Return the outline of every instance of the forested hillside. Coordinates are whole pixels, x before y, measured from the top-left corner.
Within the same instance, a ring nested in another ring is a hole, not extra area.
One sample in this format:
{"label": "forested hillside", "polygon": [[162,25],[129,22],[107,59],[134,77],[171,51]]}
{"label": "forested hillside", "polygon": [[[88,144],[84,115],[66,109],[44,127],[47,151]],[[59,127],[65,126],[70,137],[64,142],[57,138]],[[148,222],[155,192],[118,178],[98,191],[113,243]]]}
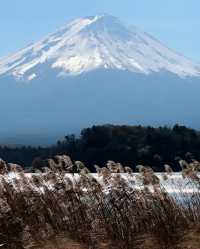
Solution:
{"label": "forested hillside", "polygon": [[113,160],[132,167],[134,170],[137,164],[149,165],[157,171],[162,171],[163,165],[167,163],[171,165],[175,171],[179,169],[177,161],[181,158],[189,161],[195,158],[199,160],[200,158],[200,132],[194,130],[183,126],[176,125],[172,128],[166,127],[152,128],[154,127],[131,126],[109,125],[104,125],[102,126],[95,126],[82,130],[80,136],[68,135],[61,141],[59,141],[53,146],[43,148],[41,147],[25,147],[4,146],[0,147],[0,157],[7,162],[17,163],[25,167],[30,167],[32,166],[38,168],[45,166],[45,160],[56,155],[63,154],[67,154],[74,160],[80,160],[87,164],[92,170],[94,164],[103,165],[109,160]]}

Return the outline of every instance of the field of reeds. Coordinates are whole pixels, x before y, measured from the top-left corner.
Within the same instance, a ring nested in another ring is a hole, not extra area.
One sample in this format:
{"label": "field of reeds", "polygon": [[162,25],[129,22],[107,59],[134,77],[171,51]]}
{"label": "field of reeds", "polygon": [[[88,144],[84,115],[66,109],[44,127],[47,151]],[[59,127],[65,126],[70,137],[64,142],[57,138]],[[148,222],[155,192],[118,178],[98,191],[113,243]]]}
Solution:
{"label": "field of reeds", "polygon": [[90,173],[86,166],[80,161],[72,162],[68,156],[57,156],[53,159],[49,159],[47,167],[33,173],[26,173],[19,165],[8,164],[1,159],[0,164],[0,248],[9,249],[129,249],[200,249],[200,232],[200,180],[198,174],[200,163],[194,160],[189,163],[181,159],[180,164],[182,171],[178,174],[173,173],[170,165],[164,165],[165,172],[161,174],[155,174],[151,168],[140,165],[138,167],[139,174],[133,173],[130,167],[125,167],[110,160],[104,168],[96,167],[96,174]]}

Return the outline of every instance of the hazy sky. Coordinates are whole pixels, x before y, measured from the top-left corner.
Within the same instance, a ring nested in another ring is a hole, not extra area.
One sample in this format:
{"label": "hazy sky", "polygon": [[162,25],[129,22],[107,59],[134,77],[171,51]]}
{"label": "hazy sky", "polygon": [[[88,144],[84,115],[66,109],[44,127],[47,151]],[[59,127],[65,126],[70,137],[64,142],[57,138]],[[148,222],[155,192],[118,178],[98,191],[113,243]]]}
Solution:
{"label": "hazy sky", "polygon": [[22,48],[31,43],[37,41],[45,35],[54,31],[68,21],[74,18],[103,13],[107,13],[119,17],[126,22],[137,26],[145,31],[150,33],[169,47],[181,53],[197,62],[200,62],[200,0],[2,0],[0,3],[0,56],[3,56]]}

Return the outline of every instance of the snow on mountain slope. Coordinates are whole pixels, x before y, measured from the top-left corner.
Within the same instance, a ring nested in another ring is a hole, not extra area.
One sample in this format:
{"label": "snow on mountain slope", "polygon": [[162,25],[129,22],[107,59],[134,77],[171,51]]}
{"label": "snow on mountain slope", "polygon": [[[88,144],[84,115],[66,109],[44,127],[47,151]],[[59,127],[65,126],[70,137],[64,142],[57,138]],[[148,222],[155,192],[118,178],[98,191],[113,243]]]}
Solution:
{"label": "snow on mountain slope", "polygon": [[55,33],[48,36],[44,39],[10,56],[0,59],[0,75],[11,75],[16,79],[30,81],[34,79],[39,78],[41,74],[44,74],[46,69],[56,70],[57,76],[76,75],[98,69],[114,69],[125,70],[145,74],[162,71],[167,71],[175,74],[181,77],[191,76],[200,77],[200,66],[195,65],[191,61],[167,48],[149,35],[136,28],[130,28],[123,24],[115,17],[107,15],[100,15],[102,16],[88,17],[75,20],[69,23]]}

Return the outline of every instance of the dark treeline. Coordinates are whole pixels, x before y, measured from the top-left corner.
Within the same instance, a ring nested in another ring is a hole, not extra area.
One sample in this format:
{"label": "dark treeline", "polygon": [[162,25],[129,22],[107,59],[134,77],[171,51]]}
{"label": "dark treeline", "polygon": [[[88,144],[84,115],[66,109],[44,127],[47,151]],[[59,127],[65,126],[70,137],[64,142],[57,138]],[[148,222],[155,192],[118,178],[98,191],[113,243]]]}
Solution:
{"label": "dark treeline", "polygon": [[153,127],[109,125],[105,125],[101,126],[95,126],[82,130],[80,136],[70,135],[66,136],[63,141],[58,141],[56,145],[44,148],[40,147],[12,147],[4,146],[0,147],[0,157],[8,162],[16,163],[26,167],[32,166],[38,168],[45,166],[45,159],[61,154],[67,154],[74,160],[78,160],[83,161],[91,170],[94,164],[102,166],[109,160],[111,160],[130,166],[134,169],[136,165],[140,164],[152,166],[155,171],[163,171],[163,164],[170,164],[174,170],[179,170],[178,162],[180,158],[182,159],[191,160],[195,158],[200,161],[200,132],[191,129],[184,126],[176,125],[172,128],[166,127],[153,128]]}

